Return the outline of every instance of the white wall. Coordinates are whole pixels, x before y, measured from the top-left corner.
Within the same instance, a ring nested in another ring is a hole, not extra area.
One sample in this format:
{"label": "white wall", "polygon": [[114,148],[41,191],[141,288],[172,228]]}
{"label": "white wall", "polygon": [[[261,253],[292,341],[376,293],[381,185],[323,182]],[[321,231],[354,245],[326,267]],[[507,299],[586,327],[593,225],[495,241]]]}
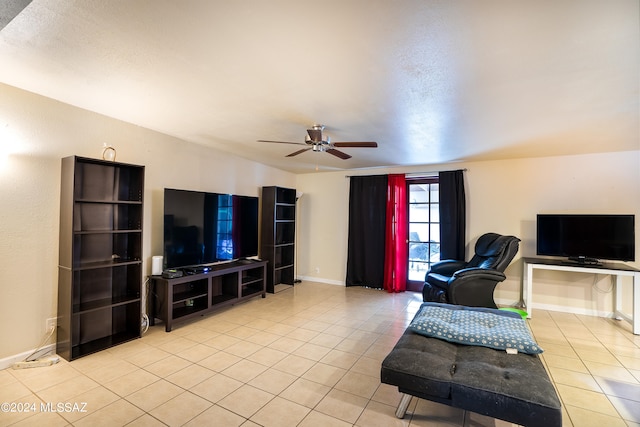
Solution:
{"label": "white wall", "polygon": [[[562,212],[593,213],[631,213],[636,215],[636,246],[640,249],[640,234],[637,229],[640,218],[640,151],[542,158],[516,159],[406,168],[394,168],[352,172],[335,172],[297,175],[297,189],[306,194],[299,200],[300,226],[298,275],[330,283],[344,284],[346,273],[347,234],[348,228],[348,179],[344,175],[424,172],[467,168],[465,175],[467,203],[467,240],[473,245],[480,234],[490,231],[518,236],[522,240],[519,254],[507,270],[507,280],[497,286],[495,297],[500,303],[511,304],[519,300],[522,263],[521,256],[535,256],[535,219],[537,213]],[[539,307],[568,310],[583,313],[612,312],[611,294],[601,294],[591,286],[595,279],[600,290],[611,287],[607,277],[577,274],[540,272],[535,277],[534,300]],[[630,264],[640,268],[640,263],[636,262]],[[468,256],[473,248],[467,246]]]}
{"label": "white wall", "polygon": [[295,175],[115,120],[4,85],[0,85],[0,257],[2,261],[0,272],[0,360],[34,349],[43,338],[46,318],[57,316],[57,279],[60,177],[60,158],[72,155],[101,158],[104,142],[117,148],[117,161],[146,165],[143,249],[145,275],[150,273],[150,256],[162,253],[162,233],[163,189],[167,187],[224,192],[258,196],[262,185],[295,186]]}

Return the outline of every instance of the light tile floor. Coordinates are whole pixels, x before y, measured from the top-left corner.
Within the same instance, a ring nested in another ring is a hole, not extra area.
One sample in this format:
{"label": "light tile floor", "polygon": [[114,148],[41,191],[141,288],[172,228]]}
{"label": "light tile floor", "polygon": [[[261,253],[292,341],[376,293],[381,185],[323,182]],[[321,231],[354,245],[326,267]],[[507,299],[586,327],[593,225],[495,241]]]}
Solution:
{"label": "light tile floor", "polygon": [[[379,382],[380,363],[395,344],[421,303],[421,295],[414,293],[391,294],[381,291],[304,282],[293,288],[252,300],[196,320],[177,324],[172,332],[166,333],[162,325],[153,326],[142,338],[69,363],[64,360],[52,367],[0,371],[0,402],[13,402],[12,409],[23,409],[20,413],[0,412],[0,426],[164,426],[298,426],[302,427],[329,426],[503,426],[507,423],[414,398],[405,419],[399,420],[393,415],[400,396],[395,388]],[[640,426],[640,336],[632,335],[627,324],[608,319],[537,310],[529,323],[537,340],[545,350],[543,359],[563,401],[565,427]],[[42,411],[47,404],[58,412]]]}

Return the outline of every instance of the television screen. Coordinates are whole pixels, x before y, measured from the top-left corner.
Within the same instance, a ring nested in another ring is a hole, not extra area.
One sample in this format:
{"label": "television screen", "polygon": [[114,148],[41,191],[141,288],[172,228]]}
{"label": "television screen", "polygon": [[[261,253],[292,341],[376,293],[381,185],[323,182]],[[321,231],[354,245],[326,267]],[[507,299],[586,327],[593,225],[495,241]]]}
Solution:
{"label": "television screen", "polygon": [[601,215],[579,214],[539,214],[537,218],[537,254],[540,255],[568,257],[569,259],[581,262],[595,262],[599,260],[630,261],[635,261],[635,234],[634,215]]}
{"label": "television screen", "polygon": [[244,196],[173,189],[164,189],[164,268],[173,268],[197,266],[258,255],[258,197]]}

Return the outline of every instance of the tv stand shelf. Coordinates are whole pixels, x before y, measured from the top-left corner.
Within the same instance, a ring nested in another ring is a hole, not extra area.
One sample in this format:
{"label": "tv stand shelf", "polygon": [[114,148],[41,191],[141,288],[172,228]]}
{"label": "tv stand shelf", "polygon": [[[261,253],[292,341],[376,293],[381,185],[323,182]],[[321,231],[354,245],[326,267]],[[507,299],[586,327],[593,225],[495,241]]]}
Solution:
{"label": "tv stand shelf", "polygon": [[249,260],[240,260],[232,262],[213,266],[210,270],[204,273],[186,275],[176,278],[164,278],[160,276],[151,276],[150,281],[151,290],[150,307],[150,324],[154,326],[156,318],[162,320],[165,324],[166,331],[171,332],[174,321],[180,321],[203,315],[229,305],[260,295],[265,299],[266,293],[266,269],[267,261]]}

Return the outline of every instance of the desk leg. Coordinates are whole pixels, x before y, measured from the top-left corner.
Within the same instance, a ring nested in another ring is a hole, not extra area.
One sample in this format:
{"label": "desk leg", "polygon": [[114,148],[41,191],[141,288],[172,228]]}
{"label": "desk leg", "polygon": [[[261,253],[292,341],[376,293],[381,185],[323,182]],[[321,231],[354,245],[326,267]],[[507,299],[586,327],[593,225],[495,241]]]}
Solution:
{"label": "desk leg", "polygon": [[527,305],[525,300],[526,296],[527,280],[526,276],[527,266],[527,262],[523,260],[521,275],[521,283],[520,298],[516,306],[516,307],[520,309],[525,310]]}
{"label": "desk leg", "polygon": [[614,318],[617,320],[624,320],[621,314],[622,310],[622,280],[621,276],[617,275],[615,276],[614,295]]}
{"label": "desk leg", "polygon": [[632,317],[633,315],[632,324],[632,329],[634,334],[640,335],[640,273],[635,273],[633,276],[633,288]]}
{"label": "desk leg", "polygon": [[532,305],[533,265],[525,262],[523,265],[523,274],[522,278],[523,282],[522,290],[526,312],[528,313],[527,318],[531,318],[533,310]]}

